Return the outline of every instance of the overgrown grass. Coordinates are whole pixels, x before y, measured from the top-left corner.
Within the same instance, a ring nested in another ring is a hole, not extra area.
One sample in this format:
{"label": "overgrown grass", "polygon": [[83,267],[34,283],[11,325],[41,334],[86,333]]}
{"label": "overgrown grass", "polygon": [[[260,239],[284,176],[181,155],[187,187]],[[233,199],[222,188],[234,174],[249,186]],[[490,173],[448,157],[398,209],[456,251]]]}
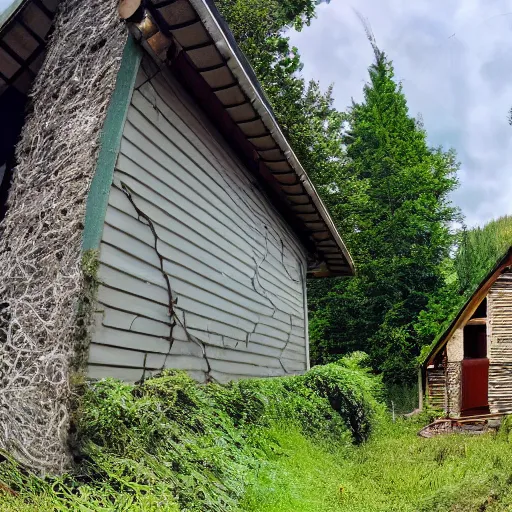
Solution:
{"label": "overgrown grass", "polygon": [[85,387],[76,421],[75,446],[77,465],[75,473],[56,479],[39,479],[8,459],[0,464],[0,481],[19,495],[13,498],[0,491],[0,510],[154,510],[212,512],[236,511],[247,492],[247,483],[257,474],[265,472],[282,450],[278,426],[286,422],[291,432],[310,440],[315,439],[341,446],[364,442],[370,436],[379,408],[380,382],[364,368],[365,355],[357,354],[334,364],[315,368],[303,376],[263,380],[242,381],[225,386],[216,385],[200,386],[181,372],[169,371],[136,387],[108,379]]}
{"label": "overgrown grass", "polygon": [[[199,386],[181,372],[167,372],[136,387],[109,379],[86,387],[76,424],[76,472],[59,478],[42,479],[30,474],[8,458],[0,463],[0,511],[13,512],[78,510],[82,511],[251,512],[493,512],[512,509],[512,421],[508,421],[499,433],[480,436],[455,435],[426,439],[417,436],[418,430],[431,419],[425,415],[393,423],[378,399],[384,396],[379,380],[365,370],[365,358],[359,354],[335,364],[314,368],[304,376],[264,380],[243,381],[225,386],[213,385]],[[14,497],[1,488],[5,485],[17,493]]]}
{"label": "overgrown grass", "polygon": [[471,512],[512,510],[512,445],[507,432],[480,436],[454,435],[425,439],[417,436],[418,429],[428,420],[423,417],[412,420],[400,420],[393,424],[389,419],[383,421],[370,441],[358,447],[323,445],[303,437],[298,432],[281,429],[276,435],[284,452],[275,459],[275,465],[269,466],[254,479],[244,502],[245,511],[259,512]]}
{"label": "overgrown grass", "polygon": [[394,410],[395,415],[401,415],[409,413],[418,408],[419,401],[418,400],[418,385],[408,386],[394,384],[386,385],[384,398],[387,409],[391,414]]}

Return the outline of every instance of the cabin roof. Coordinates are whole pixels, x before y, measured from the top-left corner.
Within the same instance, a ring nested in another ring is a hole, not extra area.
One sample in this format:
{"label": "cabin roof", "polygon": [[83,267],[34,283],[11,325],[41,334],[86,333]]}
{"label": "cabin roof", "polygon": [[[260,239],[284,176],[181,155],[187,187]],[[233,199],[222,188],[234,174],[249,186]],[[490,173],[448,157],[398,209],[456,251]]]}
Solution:
{"label": "cabin roof", "polygon": [[452,336],[456,329],[462,326],[471,316],[476,310],[479,305],[486,296],[492,286],[502,273],[505,268],[512,265],[512,246],[507,251],[497,262],[492,269],[481,282],[473,293],[454,317],[446,329],[442,331],[440,335],[435,339],[429,352],[422,365],[427,366],[444,347]]}
{"label": "cabin roof", "polygon": [[[182,79],[229,141],[239,148],[248,158],[251,169],[263,184],[271,199],[299,236],[312,256],[308,273],[309,277],[350,276],[355,274],[353,261],[326,208],[279,126],[271,107],[249,63],[236,44],[232,34],[211,0],[148,0],[141,4],[140,0],[120,0],[120,14],[136,14],[129,19],[132,31],[159,64],[171,67]],[[9,91],[25,97],[43,62],[46,42],[59,0],[16,0],[0,17],[0,113],[13,118],[9,111],[2,112],[2,97],[8,106],[11,102],[7,98]],[[6,139],[4,154],[14,143]]]}
{"label": "cabin roof", "polygon": [[[340,276],[354,275],[354,264],[326,208],[279,126],[271,107],[249,63],[237,45],[226,23],[211,0],[149,0],[130,18],[132,31],[159,64],[169,66],[185,83],[188,90],[194,94],[224,136],[240,148],[273,199],[281,207],[280,211],[299,235],[310,253],[317,257],[309,269],[309,277]],[[122,0],[120,12],[129,5],[139,5],[139,0]],[[127,9],[125,16],[132,13],[135,9]]]}
{"label": "cabin roof", "polygon": [[17,141],[24,120],[27,95],[34,79],[43,64],[47,38],[50,32],[54,16],[59,0],[15,0],[7,9],[0,14],[0,119],[9,121],[0,124],[0,166],[12,155],[13,148]]}

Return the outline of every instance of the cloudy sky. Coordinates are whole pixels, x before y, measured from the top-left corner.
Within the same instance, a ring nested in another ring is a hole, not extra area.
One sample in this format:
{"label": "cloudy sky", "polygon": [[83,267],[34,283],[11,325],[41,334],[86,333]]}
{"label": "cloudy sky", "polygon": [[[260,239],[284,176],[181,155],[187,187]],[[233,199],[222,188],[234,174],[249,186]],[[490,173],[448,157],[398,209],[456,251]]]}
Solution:
{"label": "cloudy sky", "polygon": [[412,115],[422,113],[430,144],[456,148],[461,163],[460,188],[453,196],[453,202],[462,208],[469,226],[479,224],[512,211],[512,128],[507,121],[507,113],[512,105],[512,0],[332,0],[329,5],[319,5],[316,19],[303,32],[291,34],[292,43],[299,48],[304,64],[304,76],[318,80],[325,86],[334,82],[336,106],[343,110],[354,99],[360,101],[368,67],[372,60],[372,52],[354,8],[369,20],[378,44],[393,59],[397,79],[402,81]]}
{"label": "cloudy sky", "polygon": [[[305,66],[303,72],[306,77],[317,79],[325,86],[334,83],[337,108],[344,109],[353,99],[360,100],[368,66],[372,60],[372,51],[354,8],[369,20],[378,43],[394,61],[397,78],[403,82],[412,115],[422,114],[431,144],[456,148],[462,165],[460,173],[461,186],[453,196],[453,201],[462,208],[469,226],[512,212],[512,127],[507,124],[507,113],[512,104],[512,0],[332,0],[330,4],[321,4],[313,24],[301,32],[291,34],[292,43],[299,47]],[[0,12],[13,1],[0,0]]]}

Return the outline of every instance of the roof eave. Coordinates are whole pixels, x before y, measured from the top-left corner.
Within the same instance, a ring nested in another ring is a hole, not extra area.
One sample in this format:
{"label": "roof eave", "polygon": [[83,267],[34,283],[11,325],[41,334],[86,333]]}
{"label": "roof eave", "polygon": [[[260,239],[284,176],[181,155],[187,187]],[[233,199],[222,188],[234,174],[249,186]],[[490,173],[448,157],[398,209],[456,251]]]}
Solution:
{"label": "roof eave", "polygon": [[355,276],[355,266],[351,256],[336,228],[330,215],[309,177],[299,161],[281,130],[274,116],[271,108],[258,84],[255,76],[248,76],[254,74],[250,65],[226,32],[223,27],[224,23],[213,3],[212,0],[189,0],[200,17],[224,57],[228,60],[228,64],[244,92],[248,95],[266,127],[283,152],[308,193],[329,230],[346,261],[346,271],[336,272],[329,271],[325,272],[318,271],[316,276],[312,273],[312,277],[343,276]]}
{"label": "roof eave", "polygon": [[15,18],[17,14],[30,0],[16,0],[7,7],[4,11],[0,12],[0,32],[3,30],[4,26],[10,22],[11,20]]}

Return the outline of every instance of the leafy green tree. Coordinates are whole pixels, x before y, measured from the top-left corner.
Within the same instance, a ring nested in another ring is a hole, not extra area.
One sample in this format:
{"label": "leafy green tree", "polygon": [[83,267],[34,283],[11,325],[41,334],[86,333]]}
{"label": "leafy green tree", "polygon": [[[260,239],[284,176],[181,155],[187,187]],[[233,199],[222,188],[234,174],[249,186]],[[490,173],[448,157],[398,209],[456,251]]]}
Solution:
{"label": "leafy green tree", "polygon": [[[300,95],[303,85],[300,79],[296,79],[294,75],[301,67],[300,59],[297,48],[290,46],[289,38],[284,35],[285,31],[290,28],[301,29],[305,24],[309,24],[314,14],[315,6],[315,0],[217,0],[216,5],[226,20],[238,44],[249,60],[255,72],[278,115],[283,112],[280,100],[287,97],[289,93]],[[298,89],[294,91],[288,91],[285,86],[295,85]]]}
{"label": "leafy green tree", "polygon": [[430,295],[426,307],[421,311],[415,324],[414,329],[420,345],[424,347],[431,345],[433,341],[448,325],[467,298],[461,289],[457,273],[455,269],[453,257],[447,257],[441,265],[441,270],[443,277],[443,284],[435,292]]}
{"label": "leafy green tree", "polygon": [[454,263],[462,294],[471,293],[496,263],[512,245],[512,216],[503,216],[484,225],[470,230],[464,229],[461,235],[461,239]]}

